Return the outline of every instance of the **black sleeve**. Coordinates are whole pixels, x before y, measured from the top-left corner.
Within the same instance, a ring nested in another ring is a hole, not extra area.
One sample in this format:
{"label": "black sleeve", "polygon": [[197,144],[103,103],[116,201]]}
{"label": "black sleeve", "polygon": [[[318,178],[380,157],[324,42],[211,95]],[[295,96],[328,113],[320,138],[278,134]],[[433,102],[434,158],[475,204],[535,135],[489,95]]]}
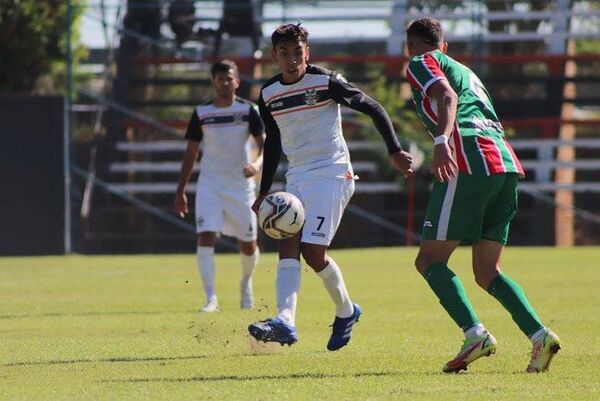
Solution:
{"label": "black sleeve", "polygon": [[258,103],[260,115],[264,121],[266,136],[263,153],[263,167],[260,190],[259,195],[268,194],[270,190],[280,160],[282,148],[281,144],[280,131],[274,119],[265,104],[261,93]]}
{"label": "black sleeve", "polygon": [[202,141],[203,135],[202,126],[198,117],[196,111],[194,111],[191,117],[186,130],[185,139],[193,141],[198,142]]}
{"label": "black sleeve", "polygon": [[345,80],[339,73],[332,72],[330,76],[329,85],[329,90],[332,97],[337,103],[344,105],[371,117],[376,129],[384,139],[387,149],[390,154],[403,149],[396,135],[391,121],[383,106],[373,99],[365,94],[359,89]]}
{"label": "black sleeve", "polygon": [[252,136],[259,136],[263,134],[265,130],[263,122],[259,113],[254,105],[251,105],[249,111],[249,131]]}

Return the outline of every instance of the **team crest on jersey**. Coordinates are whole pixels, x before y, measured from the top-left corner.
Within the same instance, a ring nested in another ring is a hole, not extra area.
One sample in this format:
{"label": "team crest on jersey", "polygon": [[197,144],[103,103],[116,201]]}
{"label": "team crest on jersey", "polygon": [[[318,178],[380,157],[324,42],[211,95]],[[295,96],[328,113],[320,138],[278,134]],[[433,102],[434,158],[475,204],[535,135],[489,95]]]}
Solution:
{"label": "team crest on jersey", "polygon": [[304,101],[306,105],[314,105],[318,102],[319,98],[316,89],[310,89],[305,91],[304,97]]}

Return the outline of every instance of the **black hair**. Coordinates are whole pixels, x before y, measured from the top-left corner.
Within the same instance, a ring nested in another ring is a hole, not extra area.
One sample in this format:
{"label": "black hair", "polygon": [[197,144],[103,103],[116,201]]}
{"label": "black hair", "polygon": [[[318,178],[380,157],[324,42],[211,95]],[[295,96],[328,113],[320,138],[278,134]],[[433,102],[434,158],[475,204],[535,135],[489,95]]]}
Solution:
{"label": "black hair", "polygon": [[407,39],[412,38],[418,39],[425,43],[437,46],[444,41],[444,36],[442,27],[440,21],[430,18],[421,18],[410,23],[406,30]]}
{"label": "black hair", "polygon": [[238,69],[238,68],[235,62],[230,60],[223,60],[213,64],[211,68],[211,75],[214,79],[217,73],[226,73],[230,71],[231,70],[234,74],[237,78],[239,76]]}
{"label": "black hair", "polygon": [[307,44],[309,35],[308,31],[304,28],[300,26],[302,22],[295,24],[286,24],[278,26],[271,36],[271,42],[274,49],[279,43],[286,42],[299,42]]}

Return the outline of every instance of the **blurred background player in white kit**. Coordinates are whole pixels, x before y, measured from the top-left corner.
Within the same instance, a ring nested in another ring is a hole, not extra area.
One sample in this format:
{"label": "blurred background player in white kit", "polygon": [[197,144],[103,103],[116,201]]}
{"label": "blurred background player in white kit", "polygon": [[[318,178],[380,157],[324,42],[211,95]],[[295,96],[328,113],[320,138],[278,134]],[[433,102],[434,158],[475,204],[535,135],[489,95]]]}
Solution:
{"label": "blurred background player in white kit", "polygon": [[260,112],[266,127],[265,160],[259,196],[253,207],[255,211],[269,191],[282,152],[286,154],[289,164],[286,180],[286,190],[299,198],[304,205],[306,219],[302,231],[293,237],[280,241],[276,286],[278,313],[276,317],[252,324],[248,328],[251,335],[258,340],[291,345],[298,340],[295,325],[296,300],[300,285],[300,254],[321,279],[336,307],[332,333],[327,346],[328,350],[338,350],[349,342],[353,325],[359,320],[361,308],[351,301],[340,270],[334,260],[327,255],[327,250],[339,225],[345,208],[354,192],[354,175],[347,146],[341,128],[340,104],[370,116],[375,126],[384,139],[394,167],[406,175],[411,173],[411,156],[401,148],[388,115],[381,105],[344,79],[340,74],[309,64],[308,32],[297,23],[279,26],[272,35],[272,55],[281,72],[263,85],[258,103]]}
{"label": "blurred background player in white kit", "polygon": [[[207,300],[200,312],[215,312],[219,309],[215,286],[215,264],[214,251],[217,235],[221,233],[237,238],[241,254],[242,277],[240,285],[242,309],[251,309],[254,304],[252,277],[259,258],[256,217],[250,209],[256,197],[254,178],[262,164],[262,153],[264,142],[264,126],[255,104],[235,95],[240,82],[237,65],[229,59],[213,64],[211,71],[214,96],[211,102],[196,107],[189,122],[186,133],[187,145],[183,158],[175,202],[175,211],[183,218],[188,211],[188,203],[185,189],[192,173],[195,162],[200,153],[200,171],[197,186],[195,206],[197,241],[197,265],[203,284]],[[251,162],[248,135],[254,139],[258,150],[256,159]],[[201,153],[199,149],[201,141],[203,146]]]}

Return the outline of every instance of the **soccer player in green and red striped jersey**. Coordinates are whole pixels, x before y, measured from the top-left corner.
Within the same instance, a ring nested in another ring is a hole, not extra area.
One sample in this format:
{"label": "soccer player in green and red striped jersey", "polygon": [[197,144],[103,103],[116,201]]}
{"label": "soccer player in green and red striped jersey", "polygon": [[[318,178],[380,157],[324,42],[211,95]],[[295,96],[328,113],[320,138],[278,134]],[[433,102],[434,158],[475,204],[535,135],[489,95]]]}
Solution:
{"label": "soccer player in green and red striped jersey", "polygon": [[415,264],[453,320],[465,332],[465,340],[457,356],[446,364],[442,370],[447,373],[463,370],[476,359],[495,353],[497,341],[482,325],[472,307],[460,280],[447,265],[451,255],[460,243],[472,244],[472,264],[476,282],[498,300],[510,314],[522,332],[531,339],[533,346],[532,356],[527,372],[538,372],[547,370],[554,355],[560,348],[559,338],[542,324],[520,286],[500,270],[499,262],[502,251],[507,242],[510,222],[517,210],[519,177],[524,176],[521,164],[506,139],[503,129],[487,91],[479,79],[470,69],[446,55],[447,47],[439,21],[425,18],[412,22],[407,29],[407,47],[410,58],[407,73],[417,111],[435,144],[432,170],[435,178],[423,226],[423,239]]}

